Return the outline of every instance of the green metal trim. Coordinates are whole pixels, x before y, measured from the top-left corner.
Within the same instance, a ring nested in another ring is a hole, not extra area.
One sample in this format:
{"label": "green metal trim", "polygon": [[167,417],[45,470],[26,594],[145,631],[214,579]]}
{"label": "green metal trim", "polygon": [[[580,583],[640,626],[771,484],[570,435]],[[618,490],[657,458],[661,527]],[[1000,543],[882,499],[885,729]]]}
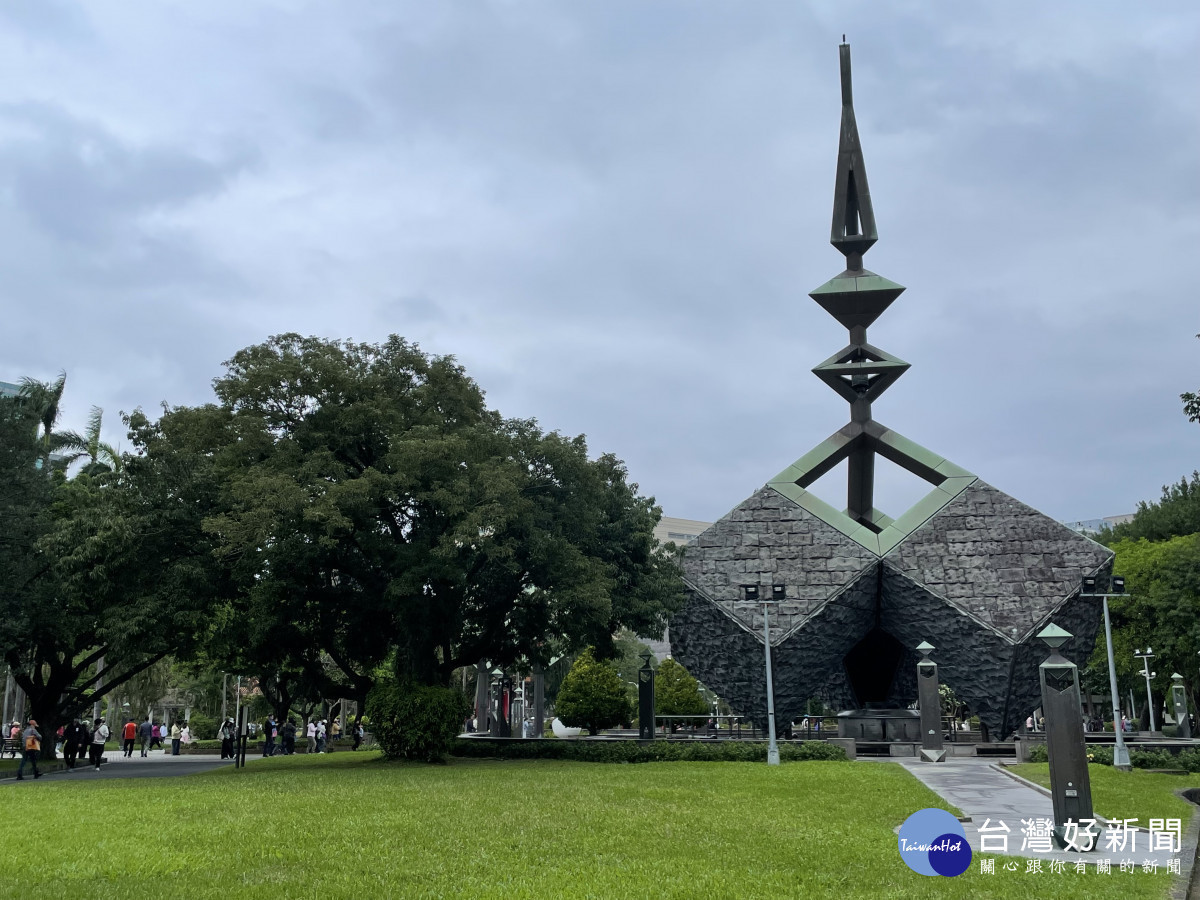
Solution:
{"label": "green metal trim", "polygon": [[[841,533],[880,556],[885,555],[962,493],[977,480],[976,476],[873,420],[860,427],[852,423],[830,437],[768,482],[769,486]],[[873,451],[931,483],[932,490],[894,520],[874,507],[866,518],[872,528],[835,508],[805,488],[848,456],[863,441]]]}
{"label": "green metal trim", "polygon": [[845,271],[808,293],[816,301],[819,296],[844,294],[849,295],[860,293],[895,293],[894,299],[906,289],[904,286],[864,269],[855,272]]}

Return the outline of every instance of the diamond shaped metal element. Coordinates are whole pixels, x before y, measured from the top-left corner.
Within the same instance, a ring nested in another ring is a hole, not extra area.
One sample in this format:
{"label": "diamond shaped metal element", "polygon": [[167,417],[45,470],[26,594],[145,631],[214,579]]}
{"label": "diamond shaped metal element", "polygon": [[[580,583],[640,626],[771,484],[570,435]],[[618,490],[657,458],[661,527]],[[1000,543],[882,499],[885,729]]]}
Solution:
{"label": "diamond shaped metal element", "polygon": [[1053,623],[1051,623],[1036,636],[1052,649],[1057,649],[1073,637],[1071,634]]}
{"label": "diamond shaped metal element", "polygon": [[813,369],[813,373],[832,388],[844,399],[851,403],[860,399],[872,403],[909,368],[910,364],[868,344],[848,346]]}

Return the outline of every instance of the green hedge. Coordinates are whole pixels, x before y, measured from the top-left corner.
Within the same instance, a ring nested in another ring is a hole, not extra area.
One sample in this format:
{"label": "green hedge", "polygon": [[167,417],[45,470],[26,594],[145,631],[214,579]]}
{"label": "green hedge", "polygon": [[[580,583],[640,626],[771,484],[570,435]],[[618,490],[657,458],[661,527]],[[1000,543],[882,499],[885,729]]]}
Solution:
{"label": "green hedge", "polygon": [[449,688],[385,682],[377,683],[368,696],[367,708],[373,723],[373,736],[387,758],[394,759],[411,759],[433,762],[443,762],[470,706],[462,692]]}
{"label": "green hedge", "polygon": [[[1193,773],[1200,772],[1200,749],[1186,749],[1177,754],[1164,749],[1148,750],[1129,747],[1130,763],[1134,768],[1147,769],[1183,769]],[[1091,763],[1112,766],[1113,754],[1113,745],[1100,745],[1088,744],[1087,750]],[[1038,742],[1034,744],[1030,752],[1030,762],[1048,762],[1046,744]]]}
{"label": "green hedge", "polygon": [[[548,759],[611,763],[634,763],[680,761],[765,762],[768,748],[765,743],[728,741],[714,742],[656,740],[645,743],[624,740],[600,741],[560,740],[494,741],[485,739],[457,738],[451,743],[450,755],[462,757],[513,759]],[[781,761],[825,760],[846,761],[845,753],[840,747],[820,741],[806,741],[798,744],[786,743],[779,746]]]}

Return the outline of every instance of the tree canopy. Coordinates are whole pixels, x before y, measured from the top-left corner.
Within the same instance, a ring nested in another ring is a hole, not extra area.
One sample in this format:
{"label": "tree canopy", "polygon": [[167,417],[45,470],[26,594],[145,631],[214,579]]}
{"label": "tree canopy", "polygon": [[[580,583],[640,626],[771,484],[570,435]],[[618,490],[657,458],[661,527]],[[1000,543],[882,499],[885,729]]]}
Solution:
{"label": "tree canopy", "polygon": [[220,601],[208,638],[210,653],[282,685],[289,673],[362,697],[373,686],[377,667],[387,664],[398,677],[424,684],[446,684],[454,669],[484,659],[503,666],[522,660],[547,662],[552,648],[605,647],[622,625],[643,633],[660,632],[680,599],[675,564],[651,535],[661,511],[628,482],[623,464],[610,454],[589,460],[585,439],[542,432],[533,421],[505,419],[485,405],[483,393],[452,358],[428,355],[397,336],[377,346],[286,334],[235,354],[215,384],[217,403],[167,409],[157,423],[137,417],[135,430],[147,456],[187,468],[211,467],[218,492],[203,524],[234,589]]}
{"label": "tree canopy", "polygon": [[1152,541],[1159,541],[1178,536],[1200,533],[1200,471],[1194,472],[1191,479],[1183,478],[1176,484],[1163,486],[1161,499],[1156,502],[1140,502],[1132,520],[1118,525],[1099,538],[1111,547],[1118,541],[1145,539]]}
{"label": "tree canopy", "polygon": [[[1114,656],[1119,680],[1134,687],[1139,704],[1145,692],[1141,664],[1134,656],[1135,649],[1152,648],[1155,655],[1150,667],[1158,673],[1151,684],[1156,698],[1164,697],[1171,683],[1171,675],[1177,671],[1194,690],[1197,660],[1200,649],[1200,533],[1155,542],[1143,539],[1117,541],[1112,546],[1115,552],[1114,571],[1124,575],[1130,598],[1112,602]],[[1091,667],[1099,673],[1107,672],[1104,643],[1100,641],[1094,653]],[[1100,688],[1107,693],[1107,678],[1105,674]]]}
{"label": "tree canopy", "polygon": [[52,725],[170,655],[256,678],[278,714],[310,697],[347,696],[362,700],[382,676],[420,685],[447,685],[454,670],[483,661],[501,666],[542,662],[589,645],[610,657],[617,631],[659,635],[682,598],[675,561],[652,535],[661,511],[632,484],[621,461],[609,453],[590,458],[585,438],[543,432],[534,420],[506,419],[486,405],[483,392],[452,357],[431,355],[396,335],[377,345],[284,334],[236,353],[214,384],[215,402],[195,407],[165,407],[156,420],[139,410],[126,417],[133,452],[122,456],[100,439],[101,411],[94,407],[85,434],[55,432],[66,375],[50,385],[31,382],[0,406],[0,649],[43,725]]}
{"label": "tree canopy", "polygon": [[[150,460],[134,460],[123,475],[95,469],[67,479],[64,466],[50,466],[46,429],[53,420],[37,402],[41,392],[28,390],[19,397],[0,399],[0,561],[0,651],[42,727],[52,729],[170,653],[187,649],[201,629],[205,610],[219,580],[209,565],[200,526],[204,503],[187,473],[168,471]],[[56,407],[62,391],[47,391]]]}
{"label": "tree canopy", "polygon": [[687,670],[684,666],[672,658],[666,658],[658,667],[655,683],[655,706],[657,715],[666,716],[684,716],[703,715],[710,712],[708,704],[699,691],[699,683]]}
{"label": "tree canopy", "polygon": [[627,722],[631,716],[631,707],[626,694],[624,682],[611,662],[596,659],[591,648],[587,648],[577,657],[559,690],[555,707],[558,716],[566,726],[587,728],[592,735]]}

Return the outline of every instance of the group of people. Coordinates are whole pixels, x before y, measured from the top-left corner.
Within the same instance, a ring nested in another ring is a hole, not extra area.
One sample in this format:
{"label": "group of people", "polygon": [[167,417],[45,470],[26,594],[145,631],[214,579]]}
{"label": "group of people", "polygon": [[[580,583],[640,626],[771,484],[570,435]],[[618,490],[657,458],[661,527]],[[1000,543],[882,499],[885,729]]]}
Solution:
{"label": "group of people", "polygon": [[[102,718],[97,718],[90,727],[80,718],[59,730],[58,736],[68,772],[75,769],[77,761],[87,752],[89,763],[99,770],[105,744],[110,735],[109,729]],[[38,766],[38,757],[41,751],[42,736],[36,719],[29,718],[27,727],[22,730],[19,722],[13,722],[9,731],[9,739],[15,741],[20,740],[23,756],[17,772],[17,780],[23,780],[26,766],[30,766],[36,780],[42,774]]]}
{"label": "group of people", "polygon": [[[280,726],[272,714],[263,725],[264,738],[263,757],[278,755],[292,755],[295,751],[295,742],[298,731],[295,721],[290,718]],[[336,720],[330,725],[326,719],[310,720],[305,728],[305,735],[308,741],[307,752],[312,753],[325,753],[328,740],[337,739],[341,733],[340,723]],[[352,750],[358,750],[365,733],[361,720],[350,724],[348,731],[353,739]]]}
{"label": "group of people", "polygon": [[192,740],[188,723],[184,722],[182,726],[177,722],[168,730],[166,723],[159,724],[149,717],[139,725],[131,717],[121,729],[123,755],[128,758],[132,757],[135,748],[140,742],[140,756],[144,758],[156,747],[161,747],[166,750],[166,739],[171,739],[171,755],[179,756],[181,744],[188,743]]}
{"label": "group of people", "polygon": [[[77,762],[86,756],[90,764],[99,770],[106,742],[112,735],[103,718],[98,718],[89,726],[85,720],[77,718],[58,730],[56,752],[61,749],[68,771],[74,770]],[[165,747],[165,740],[171,739],[171,755],[179,755],[181,746],[192,740],[188,723],[176,723],[169,728],[149,718],[140,724],[130,717],[120,730],[123,755],[130,759],[140,741],[141,758],[157,746]],[[15,750],[19,746],[22,757],[17,774],[18,780],[23,780],[26,766],[30,766],[36,779],[42,776],[37,762],[43,739],[36,720],[31,718],[24,729],[19,721],[14,721],[4,731]],[[272,714],[264,724],[264,757],[294,754],[298,727],[291,717],[280,727]],[[340,737],[340,723],[335,720],[331,727],[325,719],[310,721],[307,726],[308,753],[325,753],[327,740]],[[227,718],[218,730],[222,745],[222,759],[234,757],[235,726],[232,718]],[[362,722],[358,721],[351,724],[348,730],[353,739],[352,750],[358,750],[366,734]]]}

